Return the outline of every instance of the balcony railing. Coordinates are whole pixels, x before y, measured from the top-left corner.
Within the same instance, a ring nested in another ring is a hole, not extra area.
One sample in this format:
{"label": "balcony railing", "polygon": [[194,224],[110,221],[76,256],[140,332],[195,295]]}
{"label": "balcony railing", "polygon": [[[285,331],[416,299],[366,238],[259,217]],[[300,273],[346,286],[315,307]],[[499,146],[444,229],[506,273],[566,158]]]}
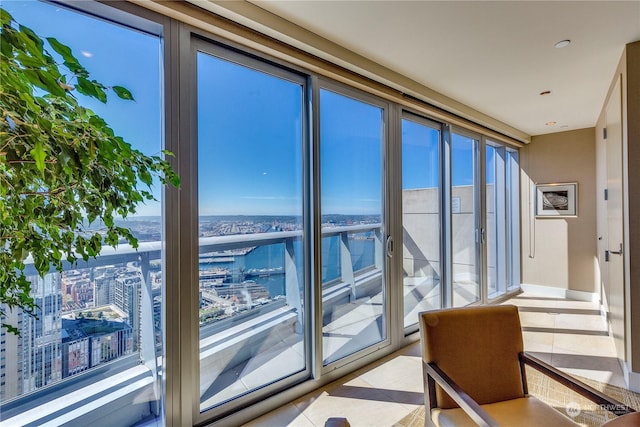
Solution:
{"label": "balcony railing", "polygon": [[[13,425],[14,421],[21,420],[27,411],[34,425],[47,421],[55,423],[82,420],[86,425],[111,413],[117,414],[125,423],[159,415],[161,352],[156,343],[154,320],[154,301],[150,278],[151,262],[162,258],[163,242],[141,242],[137,250],[125,244],[115,248],[105,248],[97,258],[66,265],[65,269],[73,270],[118,265],[136,265],[142,275],[139,299],[139,317],[134,334],[136,340],[137,358],[122,352],[122,358],[95,368],[80,366],[76,360],[74,369],[68,370],[69,377],[43,388],[3,401],[0,405],[0,425]],[[302,240],[302,230],[208,237],[199,240],[200,253],[220,252],[249,247],[284,244],[284,298],[273,299],[267,303],[254,306],[227,319],[201,325],[201,367],[209,366],[208,358],[219,367],[209,374],[218,376],[225,368],[224,361],[232,357],[237,364],[239,344],[260,332],[261,328],[254,328],[256,321],[266,328],[286,322],[295,326],[296,333],[301,333],[302,319],[303,290],[295,254],[296,246]],[[376,292],[370,283],[381,281],[383,258],[383,242],[380,223],[351,226],[322,228],[322,238],[339,238],[339,274],[323,285],[323,306],[325,311],[331,309],[332,304],[353,299],[368,292]],[[361,265],[355,269],[351,249],[353,235],[372,240],[374,255],[372,265]],[[85,396],[99,394],[102,404],[96,407],[94,399],[87,400]],[[146,396],[147,405],[128,405],[134,399],[140,403],[140,396]],[[249,346],[241,346],[247,352],[241,357],[250,358],[254,356]],[[36,275],[35,269],[27,264],[27,275]],[[207,383],[206,369],[200,369],[205,376],[200,382]],[[117,386],[120,379],[128,384],[125,388]],[[90,381],[94,377],[110,383]],[[42,404],[56,401],[57,405]],[[99,383],[103,389],[95,390]]]}

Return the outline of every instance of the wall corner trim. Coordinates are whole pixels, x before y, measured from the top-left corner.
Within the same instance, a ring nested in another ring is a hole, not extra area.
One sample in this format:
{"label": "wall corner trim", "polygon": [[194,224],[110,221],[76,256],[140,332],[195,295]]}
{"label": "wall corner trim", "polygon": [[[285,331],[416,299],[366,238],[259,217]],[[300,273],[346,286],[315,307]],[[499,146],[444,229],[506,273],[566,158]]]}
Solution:
{"label": "wall corner trim", "polygon": [[628,389],[637,393],[640,393],[640,372],[635,372],[631,371],[627,363],[621,362],[623,368],[624,378],[626,384]]}

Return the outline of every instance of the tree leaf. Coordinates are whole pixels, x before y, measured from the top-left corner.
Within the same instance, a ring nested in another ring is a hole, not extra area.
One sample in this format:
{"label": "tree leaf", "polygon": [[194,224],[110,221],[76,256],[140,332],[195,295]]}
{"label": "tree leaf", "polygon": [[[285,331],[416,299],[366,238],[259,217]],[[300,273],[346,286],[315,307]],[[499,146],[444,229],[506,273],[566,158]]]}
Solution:
{"label": "tree leaf", "polygon": [[37,168],[40,172],[44,172],[45,166],[45,161],[46,155],[42,144],[39,140],[35,146],[30,152],[31,156],[35,162]]}
{"label": "tree leaf", "polygon": [[78,77],[76,87],[79,92],[85,95],[96,98],[98,96],[96,88],[89,80],[83,77]]}
{"label": "tree leaf", "polygon": [[115,93],[119,98],[127,100],[134,100],[132,93],[127,89],[121,86],[113,86],[112,88]]}
{"label": "tree leaf", "polygon": [[104,86],[98,82],[78,75],[77,80],[77,87],[79,92],[83,94],[97,99],[103,103],[106,103],[107,99],[107,95]]}
{"label": "tree leaf", "polygon": [[25,55],[25,54],[21,52],[16,57],[16,59],[20,62],[26,67],[38,67],[38,68],[46,65],[46,63],[43,63],[41,59],[35,58],[32,56]]}
{"label": "tree leaf", "polygon": [[30,28],[20,25],[20,31],[25,33],[29,38],[37,46],[39,51],[42,51],[44,43],[43,42]]}
{"label": "tree leaf", "polygon": [[5,25],[9,25],[13,19],[12,15],[2,8],[0,8],[0,22],[3,26]]}
{"label": "tree leaf", "polygon": [[59,54],[60,54],[65,62],[69,62],[79,64],[77,60],[73,55],[71,49],[67,46],[61,43],[55,38],[51,37],[47,37],[46,39],[49,43],[52,48]]}

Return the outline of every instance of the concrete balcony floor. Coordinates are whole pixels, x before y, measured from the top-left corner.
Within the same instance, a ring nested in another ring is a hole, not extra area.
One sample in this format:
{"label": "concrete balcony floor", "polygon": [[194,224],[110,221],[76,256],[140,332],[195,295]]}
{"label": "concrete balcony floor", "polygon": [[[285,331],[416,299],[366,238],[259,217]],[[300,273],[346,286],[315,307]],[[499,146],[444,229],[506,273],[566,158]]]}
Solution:
{"label": "concrete balcony floor", "polygon": [[[353,426],[392,426],[423,404],[423,392],[420,349],[418,341],[382,359],[248,423],[245,427],[323,426],[329,417],[346,417]],[[566,372],[618,386],[624,387],[623,373],[616,358],[613,340],[608,336],[605,322],[596,302],[556,299],[527,294],[521,294],[505,303],[517,305],[520,309],[524,340],[526,350]]]}

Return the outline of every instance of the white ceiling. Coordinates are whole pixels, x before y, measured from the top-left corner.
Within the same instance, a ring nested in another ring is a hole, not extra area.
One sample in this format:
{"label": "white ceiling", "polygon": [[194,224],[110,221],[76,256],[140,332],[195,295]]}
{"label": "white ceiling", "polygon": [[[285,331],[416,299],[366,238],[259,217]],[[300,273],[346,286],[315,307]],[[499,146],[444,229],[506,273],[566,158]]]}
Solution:
{"label": "white ceiling", "polygon": [[[640,1],[368,1],[306,1],[254,0],[254,4],[348,49],[404,75],[445,95],[531,135],[535,135],[594,126],[626,43],[640,40]],[[554,43],[569,38],[572,44],[562,49],[554,48]],[[550,121],[558,122],[553,127],[545,124]],[[551,95],[538,95],[550,89]]]}

